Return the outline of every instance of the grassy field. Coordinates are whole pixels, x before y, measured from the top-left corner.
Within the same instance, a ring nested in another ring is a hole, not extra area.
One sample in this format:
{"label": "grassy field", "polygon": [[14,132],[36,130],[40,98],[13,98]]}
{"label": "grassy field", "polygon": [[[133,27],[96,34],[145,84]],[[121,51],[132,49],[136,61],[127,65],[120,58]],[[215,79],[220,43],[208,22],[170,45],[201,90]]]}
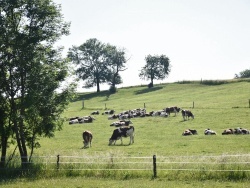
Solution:
{"label": "grassy field", "polygon": [[[224,129],[240,127],[250,129],[250,110],[249,106],[250,94],[250,84],[249,79],[241,82],[230,81],[223,84],[201,84],[197,82],[161,84],[149,89],[147,86],[143,86],[120,88],[117,93],[110,95],[108,91],[103,91],[99,93],[80,93],[75,100],[71,102],[63,117],[66,121],[62,130],[55,133],[55,137],[51,138],[40,138],[41,148],[35,151],[34,156],[78,156],[90,158],[96,157],[100,159],[107,157],[151,157],[156,154],[158,160],[162,162],[173,160],[181,162],[185,158],[192,162],[204,162],[204,157],[217,156],[216,160],[220,161],[225,160],[224,155],[243,156],[240,160],[237,156],[230,160],[249,161],[250,135],[220,135]],[[180,113],[175,117],[172,113],[170,117],[155,117],[133,118],[131,120],[135,129],[135,144],[129,145],[129,138],[123,139],[123,145],[121,145],[119,140],[115,146],[108,146],[108,141],[115,127],[109,125],[116,120],[108,120],[107,115],[93,115],[96,119],[93,123],[75,124],[69,125],[67,120],[71,117],[90,115],[91,111],[99,110],[101,113],[109,109],[114,109],[116,114],[126,110],[146,107],[147,112],[152,111],[159,110],[172,106],[177,106],[182,108],[191,110],[196,117],[184,122]],[[135,184],[131,187],[148,187],[145,185],[152,185],[152,187],[165,187],[167,183],[171,187],[247,187],[245,181],[250,179],[250,172],[242,173],[230,174],[230,172],[218,172],[211,174],[207,173],[205,178],[202,173],[194,174],[187,172],[186,173],[163,171],[158,173],[158,180],[150,180],[150,175],[143,179],[135,178],[132,174],[129,179]],[[47,184],[52,184],[56,188],[57,182],[61,182],[60,187],[84,187],[80,185],[84,182],[97,182],[93,187],[102,187],[102,184],[111,187],[118,187],[115,178],[110,180],[106,179],[98,178],[100,175],[93,175],[97,179],[91,179],[91,173],[86,176],[89,178],[81,180],[87,174],[75,173],[76,179],[72,179],[69,177],[62,181],[60,176],[52,180],[49,178],[46,179]],[[83,130],[90,130],[93,134],[93,142],[91,148],[83,149],[82,134]],[[182,132],[189,128],[198,130],[198,135],[182,137]],[[205,136],[203,132],[207,127],[216,131],[218,135],[210,136]],[[250,170],[249,164],[244,166],[237,165],[234,169],[241,169]],[[42,182],[46,180],[41,179],[36,181],[37,187],[43,187]],[[123,180],[119,187],[127,187],[128,182]],[[191,183],[184,182],[186,177],[194,179]],[[15,187],[15,181],[3,185]],[[28,181],[24,179],[24,183],[28,187],[32,187]],[[211,168],[205,165],[197,168]],[[231,182],[234,178],[237,179],[238,183]],[[213,163],[215,158],[209,158]],[[121,174],[118,179],[123,179]],[[124,177],[129,176],[126,173]],[[176,181],[179,177],[180,181]]]}

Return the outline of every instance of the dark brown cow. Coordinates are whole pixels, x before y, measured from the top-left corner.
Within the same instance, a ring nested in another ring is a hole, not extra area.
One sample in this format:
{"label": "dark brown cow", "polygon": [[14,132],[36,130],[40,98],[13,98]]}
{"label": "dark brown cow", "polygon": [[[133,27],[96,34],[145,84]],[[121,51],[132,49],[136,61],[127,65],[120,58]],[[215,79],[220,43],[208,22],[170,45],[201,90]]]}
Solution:
{"label": "dark brown cow", "polygon": [[91,145],[93,137],[92,133],[89,131],[87,130],[82,133],[83,140],[83,144],[84,144],[83,148],[90,147],[91,147]]}

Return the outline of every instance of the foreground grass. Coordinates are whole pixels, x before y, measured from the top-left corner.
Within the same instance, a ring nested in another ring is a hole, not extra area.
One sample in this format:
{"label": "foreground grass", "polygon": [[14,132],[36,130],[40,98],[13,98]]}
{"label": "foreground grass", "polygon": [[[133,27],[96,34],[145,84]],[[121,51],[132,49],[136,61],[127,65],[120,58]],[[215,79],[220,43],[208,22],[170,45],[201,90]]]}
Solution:
{"label": "foreground grass", "polygon": [[194,181],[190,180],[186,181],[179,181],[177,180],[173,181],[169,181],[165,179],[140,179],[118,180],[111,179],[93,178],[78,177],[70,178],[63,177],[59,178],[43,179],[36,180],[38,179],[18,179],[11,181],[4,182],[0,182],[0,188],[22,188],[20,187],[30,188],[36,187],[37,188],[45,188],[43,187],[50,188],[50,187],[57,188],[77,188],[75,187],[84,188],[97,188],[102,187],[117,188],[134,187],[132,188],[152,187],[159,188],[174,187],[191,188],[195,187],[199,188],[204,187],[223,188],[227,187],[238,188],[245,188],[249,187],[249,182],[245,181],[241,182],[223,181]]}

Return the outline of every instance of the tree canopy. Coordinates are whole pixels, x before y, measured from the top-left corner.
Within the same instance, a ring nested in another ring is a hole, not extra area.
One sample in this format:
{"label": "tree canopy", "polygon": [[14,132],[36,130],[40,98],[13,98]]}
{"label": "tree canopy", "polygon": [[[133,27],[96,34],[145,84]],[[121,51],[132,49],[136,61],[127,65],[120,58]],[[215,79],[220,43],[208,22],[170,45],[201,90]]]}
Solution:
{"label": "tree canopy", "polygon": [[[1,101],[5,102],[4,107],[0,113],[4,115],[0,117],[1,125],[0,131],[1,143],[1,166],[4,166],[6,157],[6,151],[8,147],[7,139],[13,139],[18,148],[22,164],[25,165],[32,157],[33,149],[40,146],[38,141],[40,136],[44,136],[49,137],[53,136],[54,131],[62,128],[62,122],[60,115],[66,107],[75,88],[74,84],[65,85],[62,89],[60,84],[67,78],[69,62],[61,57],[61,48],[56,49],[52,46],[63,35],[68,35],[70,24],[63,21],[60,7],[50,0],[17,0],[13,1],[5,0],[1,0],[0,3],[0,67],[0,87]],[[60,87],[61,93],[56,92]],[[30,149],[30,154],[28,154],[28,146]]]}
{"label": "tree canopy", "polygon": [[115,84],[119,84],[123,82],[119,73],[119,72],[125,70],[125,65],[126,61],[125,56],[125,51],[117,49],[117,47],[109,44],[105,44],[95,38],[90,38],[86,42],[79,46],[74,46],[68,50],[68,55],[69,59],[76,65],[76,72],[77,76],[85,82],[84,87],[89,88],[97,85],[97,92],[100,92],[100,84],[105,83],[115,86]]}
{"label": "tree canopy", "polygon": [[166,78],[169,74],[171,70],[170,62],[169,58],[164,55],[154,55],[156,56],[147,55],[145,58],[146,64],[141,70],[139,74],[139,77],[142,79],[150,80],[152,82],[150,83],[153,87],[153,81],[154,79],[158,80],[162,80]]}
{"label": "tree canopy", "polygon": [[240,73],[235,75],[235,78],[250,78],[250,69],[246,69],[240,72]]}

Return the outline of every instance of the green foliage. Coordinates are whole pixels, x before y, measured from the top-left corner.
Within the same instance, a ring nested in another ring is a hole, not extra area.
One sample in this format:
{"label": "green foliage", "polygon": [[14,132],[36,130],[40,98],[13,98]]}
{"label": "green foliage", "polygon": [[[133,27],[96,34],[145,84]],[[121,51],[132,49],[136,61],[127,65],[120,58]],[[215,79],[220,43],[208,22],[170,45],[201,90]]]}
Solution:
{"label": "green foliage", "polygon": [[142,68],[140,74],[139,72],[139,77],[142,79],[150,80],[153,86],[153,79],[162,80],[167,77],[170,72],[170,62],[169,58],[164,55],[157,55],[153,56],[149,55],[145,57],[146,65]]}
{"label": "green foliage", "polygon": [[250,78],[250,69],[245,69],[245,70],[240,72],[238,75],[236,73],[235,78]]}

